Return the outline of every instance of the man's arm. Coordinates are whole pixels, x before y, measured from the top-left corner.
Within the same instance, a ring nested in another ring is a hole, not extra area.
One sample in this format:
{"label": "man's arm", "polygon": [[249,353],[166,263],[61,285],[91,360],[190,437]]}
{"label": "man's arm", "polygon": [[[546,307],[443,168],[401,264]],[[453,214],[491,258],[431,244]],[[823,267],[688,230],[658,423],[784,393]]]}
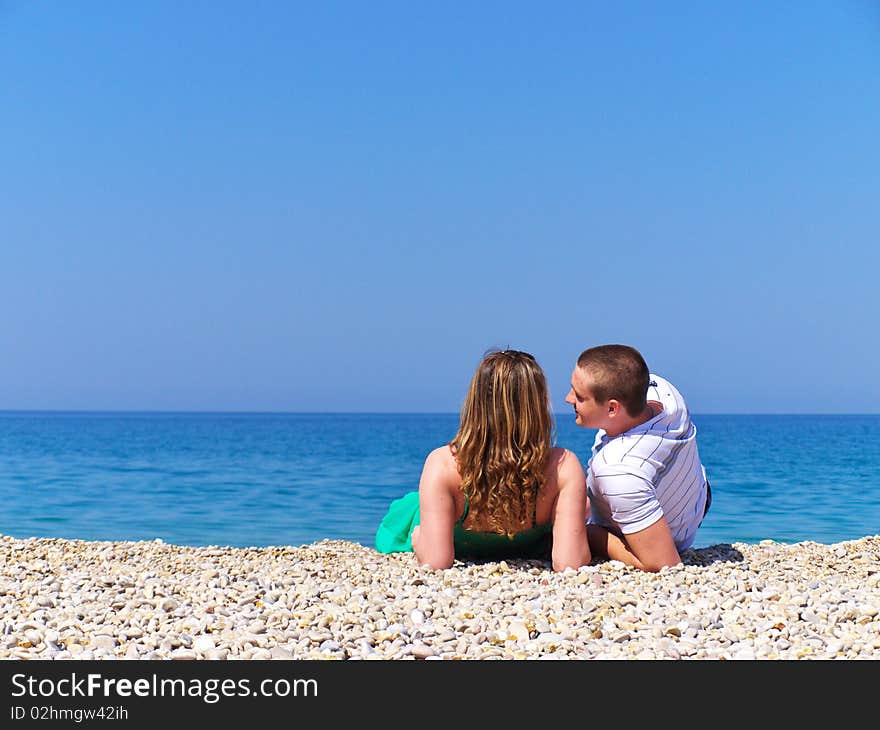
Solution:
{"label": "man's arm", "polygon": [[602,555],[649,572],[656,572],[665,566],[678,565],[681,561],[665,518],[661,516],[656,522],[644,529],[621,537],[598,525],[588,525],[588,532],[591,552],[595,555]]}

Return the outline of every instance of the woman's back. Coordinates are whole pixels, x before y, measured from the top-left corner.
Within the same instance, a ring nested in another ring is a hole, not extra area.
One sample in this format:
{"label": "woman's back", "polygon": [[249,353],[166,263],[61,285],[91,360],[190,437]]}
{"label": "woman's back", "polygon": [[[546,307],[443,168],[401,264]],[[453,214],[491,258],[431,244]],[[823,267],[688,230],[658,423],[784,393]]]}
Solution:
{"label": "woman's back", "polygon": [[509,524],[500,532],[490,527],[490,516],[471,510],[469,497],[462,488],[462,480],[451,448],[447,445],[432,451],[426,460],[419,488],[421,514],[420,525],[413,538],[413,547],[421,563],[436,567],[448,567],[456,556],[462,559],[485,559],[518,557],[553,560],[554,567],[578,567],[590,561],[586,535],[586,484],[584,472],[575,454],[567,449],[552,447],[549,452],[542,485],[538,488],[532,487],[531,509],[526,519],[517,524]]}
{"label": "woman's back", "polygon": [[551,555],[554,508],[559,492],[561,461],[566,458],[576,458],[573,453],[561,448],[552,448],[549,453],[542,483],[535,482],[529,486],[527,498],[532,504],[527,519],[520,520],[518,524],[503,525],[504,533],[493,529],[487,516],[470,509],[470,500],[461,487],[461,479],[453,488],[453,497],[459,518],[454,524],[453,541],[456,556],[463,558],[503,558],[516,557],[542,559],[550,559]]}
{"label": "woman's back", "polygon": [[[503,525],[506,531],[513,533],[539,525],[552,524],[553,506],[559,490],[559,473],[561,461],[565,458],[577,458],[571,451],[558,447],[551,447],[545,467],[543,485],[533,482],[529,487],[526,497],[530,506],[525,519],[516,524]],[[455,512],[458,517],[457,521],[465,529],[475,531],[493,532],[487,515],[472,507],[470,498],[462,486],[462,480],[457,468],[457,464],[451,447],[447,445],[436,450],[444,482],[448,487],[455,504]]]}

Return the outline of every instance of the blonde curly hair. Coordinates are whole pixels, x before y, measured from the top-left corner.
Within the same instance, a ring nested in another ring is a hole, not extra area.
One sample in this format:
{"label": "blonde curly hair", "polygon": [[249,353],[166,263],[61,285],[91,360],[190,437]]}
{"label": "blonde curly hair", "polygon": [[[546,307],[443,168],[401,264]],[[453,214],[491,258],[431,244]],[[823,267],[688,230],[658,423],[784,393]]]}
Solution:
{"label": "blonde curly hair", "polygon": [[538,492],[545,482],[546,464],[555,441],[555,428],[550,409],[549,393],[543,371],[531,354],[514,350],[489,352],[478,365],[462,408],[458,432],[450,443],[461,479],[461,487],[469,500],[469,513],[478,514],[494,532],[511,535],[526,526],[535,507]]}

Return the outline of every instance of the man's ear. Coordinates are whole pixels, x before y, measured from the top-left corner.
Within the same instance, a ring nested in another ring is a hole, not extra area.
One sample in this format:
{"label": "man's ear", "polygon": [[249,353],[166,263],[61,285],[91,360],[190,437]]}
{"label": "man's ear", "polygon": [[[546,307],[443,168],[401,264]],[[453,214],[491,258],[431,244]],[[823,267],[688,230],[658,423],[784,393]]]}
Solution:
{"label": "man's ear", "polygon": [[606,403],[607,415],[610,417],[615,417],[621,412],[622,406],[620,402],[613,398],[608,400],[607,405]]}

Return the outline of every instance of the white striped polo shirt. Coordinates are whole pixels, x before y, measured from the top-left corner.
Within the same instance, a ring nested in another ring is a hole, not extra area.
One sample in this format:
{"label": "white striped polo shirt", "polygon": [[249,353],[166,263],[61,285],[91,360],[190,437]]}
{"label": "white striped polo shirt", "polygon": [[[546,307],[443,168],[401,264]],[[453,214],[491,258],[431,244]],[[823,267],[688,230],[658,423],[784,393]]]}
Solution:
{"label": "white striped polo shirt", "polygon": [[661,516],[665,516],[677,549],[681,551],[691,546],[703,516],[707,495],[705,470],[700,460],[696,439],[697,428],[691,423],[689,411],[679,391],[664,378],[651,374],[646,398],[663,403],[663,411],[644,423],[615,437],[608,437],[603,429],[597,433],[587,471],[587,483],[591,509],[590,521],[624,535],[640,531],[654,524]]}

